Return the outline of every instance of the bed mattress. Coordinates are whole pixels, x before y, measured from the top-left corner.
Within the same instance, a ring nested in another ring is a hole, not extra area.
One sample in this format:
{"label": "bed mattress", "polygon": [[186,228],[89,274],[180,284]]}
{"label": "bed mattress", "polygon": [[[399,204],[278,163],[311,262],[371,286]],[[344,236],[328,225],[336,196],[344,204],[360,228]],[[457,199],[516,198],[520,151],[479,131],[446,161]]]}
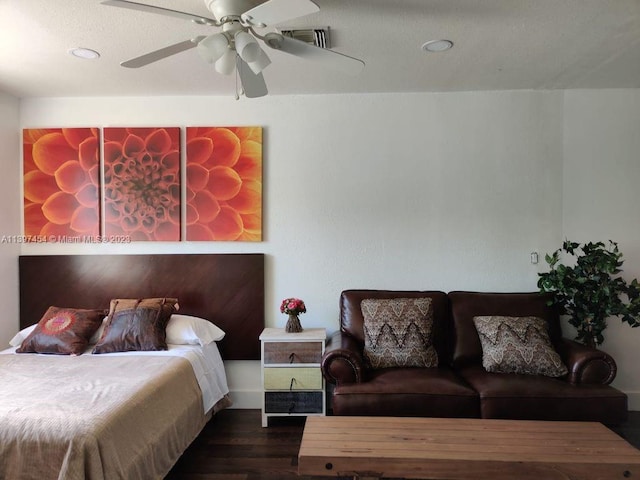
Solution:
{"label": "bed mattress", "polygon": [[69,356],[28,354],[13,354],[12,349],[4,351],[0,359],[0,478],[15,479],[77,479],[98,480],[163,478],[206,423],[207,413],[226,406],[228,389],[221,360],[213,342],[213,349],[193,346],[171,346],[167,352],[131,352],[114,354]]}

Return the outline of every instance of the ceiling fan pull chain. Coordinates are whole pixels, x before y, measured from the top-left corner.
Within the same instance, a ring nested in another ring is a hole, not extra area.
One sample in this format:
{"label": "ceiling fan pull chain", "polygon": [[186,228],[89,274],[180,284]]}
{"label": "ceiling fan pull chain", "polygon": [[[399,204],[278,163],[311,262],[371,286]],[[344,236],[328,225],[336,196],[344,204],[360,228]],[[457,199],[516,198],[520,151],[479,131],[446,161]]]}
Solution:
{"label": "ceiling fan pull chain", "polygon": [[242,63],[238,61],[238,56],[236,53],[236,59],[235,80],[235,99],[239,101],[240,95],[244,94],[244,90],[242,84],[239,84],[239,69],[242,68]]}
{"label": "ceiling fan pull chain", "polygon": [[238,83],[238,77],[239,75],[238,70],[238,66],[236,63],[235,76],[235,98],[237,102],[239,100]]}

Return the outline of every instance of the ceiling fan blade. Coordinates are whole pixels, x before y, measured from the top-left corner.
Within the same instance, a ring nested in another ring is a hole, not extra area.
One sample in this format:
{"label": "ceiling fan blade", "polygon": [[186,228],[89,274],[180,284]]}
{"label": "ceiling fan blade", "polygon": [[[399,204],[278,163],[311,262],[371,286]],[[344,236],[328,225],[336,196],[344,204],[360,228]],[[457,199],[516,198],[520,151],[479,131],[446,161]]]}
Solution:
{"label": "ceiling fan blade", "polygon": [[206,36],[198,36],[198,37],[180,42],[143,55],[123,62],[122,61],[121,66],[129,68],[138,68],[187,50],[196,47],[197,45]]}
{"label": "ceiling fan blade", "polygon": [[319,7],[312,0],[269,0],[243,13],[241,18],[246,22],[256,26],[264,26],[277,24],[281,22],[301,17],[319,11]]}
{"label": "ceiling fan blade", "polygon": [[315,46],[305,42],[284,36],[275,32],[265,35],[265,43],[272,48],[303,58],[350,75],[356,75],[360,73],[366,64],[362,60],[352,57],[327,49]]}
{"label": "ceiling fan blade", "polygon": [[105,0],[101,2],[104,5],[113,6],[135,10],[176,17],[192,21],[199,24],[216,25],[220,23],[213,19],[170,9],[123,0]]}
{"label": "ceiling fan blade", "polygon": [[239,74],[244,93],[247,98],[255,98],[264,96],[268,94],[267,87],[262,74],[263,73],[255,74],[247,64],[238,55],[237,60],[237,70]]}

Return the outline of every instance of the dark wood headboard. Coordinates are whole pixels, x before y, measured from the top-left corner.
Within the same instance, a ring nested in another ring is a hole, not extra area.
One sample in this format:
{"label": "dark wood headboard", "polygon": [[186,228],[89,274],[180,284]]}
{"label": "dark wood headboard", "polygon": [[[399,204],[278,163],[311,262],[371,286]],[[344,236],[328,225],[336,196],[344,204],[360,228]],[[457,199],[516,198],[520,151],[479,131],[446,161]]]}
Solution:
{"label": "dark wood headboard", "polygon": [[37,323],[49,306],[81,308],[108,308],[111,298],[175,297],[179,299],[180,313],[198,316],[213,322],[227,333],[219,345],[224,360],[254,360],[260,358],[260,344],[258,338],[264,327],[264,254],[152,254],[146,255],[40,255],[19,257],[20,287],[20,328]]}

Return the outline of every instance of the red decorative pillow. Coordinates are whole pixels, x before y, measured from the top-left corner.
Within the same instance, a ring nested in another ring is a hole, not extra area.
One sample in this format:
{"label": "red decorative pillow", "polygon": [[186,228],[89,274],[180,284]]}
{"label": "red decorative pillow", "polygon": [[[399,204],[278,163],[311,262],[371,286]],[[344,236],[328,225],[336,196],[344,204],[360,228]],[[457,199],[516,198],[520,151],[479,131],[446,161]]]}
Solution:
{"label": "red decorative pillow", "polygon": [[101,309],[83,309],[65,308],[50,306],[35,328],[24,340],[15,352],[20,353],[40,353],[74,355],[79,355],[83,353],[89,344],[89,340],[101,325],[103,319],[107,312]]}
{"label": "red decorative pillow", "polygon": [[145,299],[115,299],[111,300],[109,313],[102,336],[92,351],[95,354],[128,351],[154,351],[167,349],[166,336],[166,327],[172,313],[178,309],[177,298],[149,298]]}

